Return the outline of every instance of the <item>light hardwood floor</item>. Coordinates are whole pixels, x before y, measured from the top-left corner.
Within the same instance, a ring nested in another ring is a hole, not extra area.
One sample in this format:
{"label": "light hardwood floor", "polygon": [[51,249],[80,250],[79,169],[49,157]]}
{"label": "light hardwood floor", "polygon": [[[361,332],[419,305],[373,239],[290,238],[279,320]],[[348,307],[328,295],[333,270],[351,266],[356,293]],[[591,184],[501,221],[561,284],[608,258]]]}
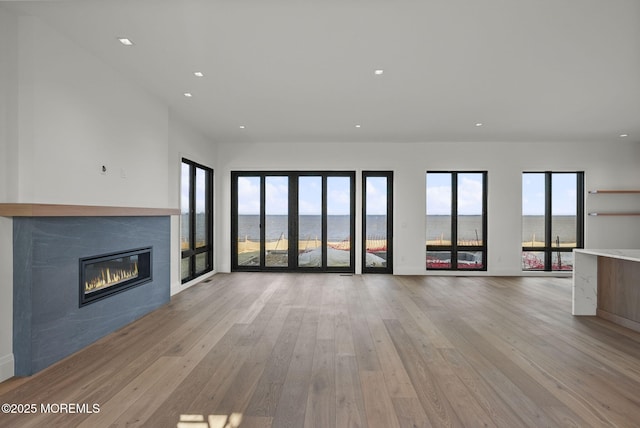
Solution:
{"label": "light hardwood floor", "polygon": [[[569,427],[638,426],[640,419],[640,334],[594,317],[571,317],[571,280],[563,278],[427,277],[372,275],[237,273],[218,275],[173,297],[171,303],[30,378],[10,380],[0,384],[0,403],[37,404],[39,412],[32,415],[0,414],[0,427],[109,427],[114,426],[183,427],[233,426],[250,427],[426,427],[430,426]],[[99,412],[91,414],[41,414],[40,405],[61,403],[99,404]]]}

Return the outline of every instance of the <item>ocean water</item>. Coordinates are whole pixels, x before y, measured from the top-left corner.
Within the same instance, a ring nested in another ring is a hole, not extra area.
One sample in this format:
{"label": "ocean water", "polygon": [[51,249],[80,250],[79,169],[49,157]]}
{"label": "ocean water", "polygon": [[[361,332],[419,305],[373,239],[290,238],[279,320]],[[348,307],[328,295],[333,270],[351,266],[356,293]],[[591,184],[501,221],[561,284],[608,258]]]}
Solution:
{"label": "ocean water", "polygon": [[[552,235],[554,241],[558,238],[561,243],[572,243],[576,241],[576,216],[554,216],[552,223]],[[426,240],[450,240],[451,216],[426,216]],[[458,216],[458,237],[462,240],[471,241],[483,239],[484,233],[480,216]],[[544,241],[544,216],[522,216],[522,242]],[[259,215],[240,215],[238,219],[238,238],[258,241],[260,237],[260,228]],[[333,241],[340,241],[349,238],[349,216],[331,216],[327,217],[328,240]],[[305,215],[299,217],[299,239],[321,239],[321,216]],[[266,240],[277,240],[283,235],[288,238],[288,216],[278,215],[267,216],[266,223]],[[369,238],[386,239],[386,216],[381,215],[367,216],[367,234]],[[205,239],[204,218],[200,214],[197,219],[196,234],[196,239],[201,240]],[[181,225],[183,236],[188,232],[188,226],[183,215],[183,220]]]}
{"label": "ocean water", "polygon": [[[552,235],[554,243],[558,239],[560,243],[576,243],[576,216],[554,216],[552,220]],[[429,241],[441,239],[446,240],[451,240],[451,216],[426,216],[426,239]],[[483,240],[483,232],[481,216],[458,216],[458,240],[468,241]],[[545,233],[544,216],[522,216],[522,239],[523,243],[534,241],[542,242],[545,238]]]}
{"label": "ocean water", "polygon": [[[327,237],[329,241],[341,241],[350,238],[350,216],[344,215],[327,215]],[[299,217],[299,239],[321,239],[322,233],[321,216],[317,215],[303,215]],[[266,217],[266,223],[265,236],[267,241],[276,240],[283,236],[288,239],[288,225],[289,217],[285,215],[271,215]],[[256,241],[260,239],[260,223],[258,215],[242,215],[238,217],[238,238]],[[368,216],[367,221],[367,227],[368,235],[380,239],[386,238],[386,216]]]}
{"label": "ocean water", "polygon": [[[554,244],[557,240],[561,243],[577,243],[576,235],[577,229],[576,216],[553,216],[552,221],[552,239]],[[544,241],[544,216],[523,216],[522,239],[523,243],[530,242],[535,239],[535,241]]]}

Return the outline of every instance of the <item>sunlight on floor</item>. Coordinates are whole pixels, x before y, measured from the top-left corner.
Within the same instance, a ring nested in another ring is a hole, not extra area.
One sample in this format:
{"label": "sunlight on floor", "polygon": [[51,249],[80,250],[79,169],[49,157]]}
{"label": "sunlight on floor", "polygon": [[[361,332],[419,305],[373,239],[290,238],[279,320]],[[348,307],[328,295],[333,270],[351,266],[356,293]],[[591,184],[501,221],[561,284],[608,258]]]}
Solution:
{"label": "sunlight on floor", "polygon": [[201,415],[181,415],[180,420],[177,425],[177,428],[235,428],[239,427],[242,420],[242,413],[233,413],[230,415],[209,415],[205,421],[205,416]]}

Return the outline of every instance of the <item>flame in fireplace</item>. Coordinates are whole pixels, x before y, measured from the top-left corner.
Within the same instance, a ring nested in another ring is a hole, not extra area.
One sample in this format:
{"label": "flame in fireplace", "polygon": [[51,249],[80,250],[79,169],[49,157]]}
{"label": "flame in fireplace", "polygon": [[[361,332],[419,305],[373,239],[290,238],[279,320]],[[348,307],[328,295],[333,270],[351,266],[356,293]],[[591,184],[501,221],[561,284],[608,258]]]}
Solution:
{"label": "flame in fireplace", "polygon": [[121,283],[130,279],[136,278],[138,275],[138,264],[136,260],[129,269],[113,269],[106,267],[101,269],[99,274],[90,280],[85,282],[85,292],[90,292],[94,291]]}

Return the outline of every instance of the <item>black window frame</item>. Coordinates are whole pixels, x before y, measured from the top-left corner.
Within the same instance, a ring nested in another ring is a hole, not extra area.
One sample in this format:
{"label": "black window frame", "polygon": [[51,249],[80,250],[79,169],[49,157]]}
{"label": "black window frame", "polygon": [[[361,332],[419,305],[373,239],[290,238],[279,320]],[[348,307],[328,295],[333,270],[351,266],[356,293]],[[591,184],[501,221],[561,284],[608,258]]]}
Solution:
{"label": "black window frame", "polygon": [[[542,252],[544,255],[544,269],[525,269],[521,266],[522,272],[570,272],[574,269],[553,269],[553,253],[571,252],[576,248],[584,248],[584,220],[585,210],[584,171],[523,171],[522,178],[524,180],[526,174],[545,174],[545,212],[544,216],[545,232],[545,244],[543,247],[535,246],[522,246],[522,254],[526,252]],[[552,225],[553,216],[552,211],[553,174],[576,174],[576,247],[567,247],[553,246]]]}
{"label": "black window frame", "polygon": [[[265,272],[269,271],[298,272],[318,272],[355,273],[355,220],[356,216],[355,205],[355,171],[273,171],[231,171],[231,256],[233,272]],[[322,176],[322,211],[321,216],[322,228],[321,247],[323,248],[321,266],[317,267],[298,267],[298,213],[298,178],[304,176]],[[267,266],[265,262],[265,230],[263,226],[266,222],[265,203],[265,178],[269,176],[285,176],[289,178],[288,191],[288,238],[289,242],[287,266]],[[327,252],[323,249],[327,248],[327,181],[328,177],[350,177],[350,223],[349,227],[350,251],[350,263],[349,267],[335,266],[328,266],[327,259]],[[238,206],[238,178],[243,177],[260,177],[260,253],[258,265],[238,265],[238,231],[239,223],[237,210]]]}
{"label": "black window frame", "polygon": [[[428,174],[451,174],[451,245],[425,245],[426,249],[425,255],[431,252],[437,252],[439,251],[451,253],[451,259],[450,267],[444,267],[440,268],[428,267],[425,260],[425,266],[427,271],[456,271],[460,272],[475,271],[487,271],[488,260],[487,241],[488,232],[487,227],[488,212],[487,207],[488,172],[475,170],[465,171],[448,171],[430,170],[426,172],[425,179],[428,180]],[[482,241],[482,245],[474,246],[458,245],[458,174],[481,174],[483,178],[482,189],[482,224],[483,230]],[[458,268],[458,253],[462,251],[467,251],[471,252],[478,251],[482,253],[482,263],[480,268]]]}
{"label": "black window frame", "polygon": [[[393,274],[393,171],[362,171],[362,235],[361,240],[362,246],[361,250],[362,254],[362,273],[380,273]],[[367,248],[366,250],[367,234],[366,228],[367,222],[367,200],[366,181],[368,177],[385,177],[387,180],[387,223],[386,234],[387,250],[386,267],[368,267],[366,262]]]}
{"label": "black window frame", "polygon": [[[186,283],[214,270],[213,220],[213,192],[214,170],[211,168],[185,158],[182,158],[181,164],[189,165],[189,209],[188,218],[189,248],[185,250],[181,249],[181,283]],[[205,173],[205,233],[207,241],[206,245],[200,247],[196,247],[196,170],[201,168]],[[207,253],[206,260],[207,265],[204,270],[198,271],[196,262],[197,256]],[[182,267],[182,260],[189,259],[188,265],[189,271],[189,275],[183,276]],[[181,212],[181,221],[184,218]],[[182,226],[180,229],[182,234]]]}

